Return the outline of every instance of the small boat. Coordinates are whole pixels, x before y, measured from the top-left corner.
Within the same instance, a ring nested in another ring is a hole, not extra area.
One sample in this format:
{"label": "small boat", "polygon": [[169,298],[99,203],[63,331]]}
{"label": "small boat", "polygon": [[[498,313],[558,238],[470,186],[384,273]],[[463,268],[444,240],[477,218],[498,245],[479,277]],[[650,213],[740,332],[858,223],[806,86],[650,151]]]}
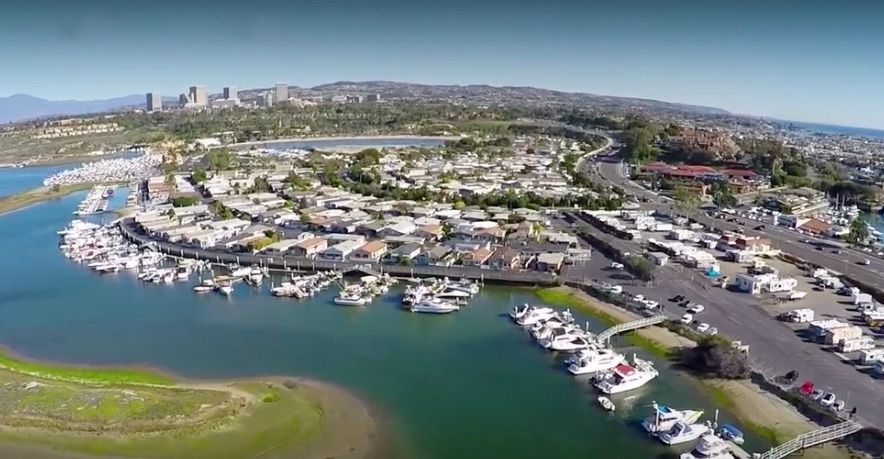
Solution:
{"label": "small boat", "polygon": [[205,293],[214,290],[214,287],[205,285],[198,285],[193,287],[193,291],[197,293]]}
{"label": "small boat", "polygon": [[699,423],[691,424],[680,421],[674,424],[672,428],[657,437],[664,443],[671,446],[699,439],[703,435],[710,431],[709,426],[703,423]]}
{"label": "small boat", "polygon": [[730,453],[728,444],[725,441],[713,434],[710,433],[702,436],[693,450],[689,452],[683,453],[678,457],[681,459],[733,459],[733,455]]}
{"label": "small boat", "polygon": [[600,396],[597,398],[599,405],[607,411],[611,411],[611,412],[615,411],[616,408],[613,402],[607,397],[603,396]]}
{"label": "small boat", "polygon": [[364,306],[369,301],[362,296],[342,294],[334,299],[334,303],[339,305],[354,306]]}
{"label": "small boat", "polygon": [[432,299],[425,299],[422,301],[409,307],[409,311],[413,312],[443,314],[454,312],[460,309],[458,305],[438,299],[434,298]]}
{"label": "small boat", "polygon": [[730,424],[724,424],[721,428],[718,433],[720,437],[733,443],[737,445],[742,445],[745,441],[743,432],[736,427]]}
{"label": "small boat", "polygon": [[653,434],[669,431],[677,422],[694,423],[702,416],[704,412],[699,410],[678,410],[666,405],[658,405],[655,401],[653,404],[654,413],[643,420],[642,426],[648,433]]}
{"label": "small boat", "polygon": [[230,296],[233,292],[234,288],[231,284],[227,283],[229,284],[224,284],[217,287],[217,291],[222,294],[226,296]]}

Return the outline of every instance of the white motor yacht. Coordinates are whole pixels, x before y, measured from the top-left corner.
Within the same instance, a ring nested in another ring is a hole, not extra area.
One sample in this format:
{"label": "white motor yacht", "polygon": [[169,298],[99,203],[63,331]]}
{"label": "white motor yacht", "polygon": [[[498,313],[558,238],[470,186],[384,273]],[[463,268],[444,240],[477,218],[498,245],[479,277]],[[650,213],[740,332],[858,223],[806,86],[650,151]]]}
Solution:
{"label": "white motor yacht", "polygon": [[704,411],[692,410],[677,410],[665,405],[658,405],[654,402],[654,413],[646,418],[642,421],[642,427],[651,434],[668,431],[678,422],[695,423],[702,415]]}
{"label": "white motor yacht", "polygon": [[624,362],[625,358],[624,356],[610,349],[599,349],[591,347],[580,351],[572,357],[566,361],[569,372],[575,375],[589,374],[611,370]]}
{"label": "white motor yacht", "polygon": [[350,294],[346,294],[342,292],[339,296],[334,299],[334,303],[339,305],[354,306],[363,306],[368,303],[369,300],[361,296],[357,295]]}
{"label": "white motor yacht", "polygon": [[724,440],[713,434],[709,433],[701,437],[695,448],[691,451],[680,455],[680,459],[734,459],[734,457],[729,451],[729,446]]}
{"label": "white motor yacht", "polygon": [[634,354],[632,365],[621,363],[595,383],[595,387],[606,394],[614,394],[636,389],[646,384],[658,376],[658,372],[650,362],[637,358]]}
{"label": "white motor yacht", "polygon": [[545,348],[553,351],[564,352],[576,352],[581,350],[590,348],[592,344],[585,336],[574,334],[562,336],[548,343],[541,343]]}
{"label": "white motor yacht", "polygon": [[225,283],[225,284],[220,285],[217,287],[217,291],[222,294],[226,296],[230,296],[233,293],[234,289],[233,285],[229,283]]}
{"label": "white motor yacht", "polygon": [[230,277],[247,277],[251,275],[252,269],[248,267],[237,267],[231,268]]}
{"label": "white motor yacht", "polygon": [[665,432],[661,433],[658,437],[662,442],[670,446],[696,440],[711,430],[708,425],[704,423],[694,423],[694,424],[678,421],[670,429]]}
{"label": "white motor yacht", "polygon": [[557,313],[551,308],[541,307],[539,308],[534,308],[516,320],[518,324],[524,327],[528,327],[540,322],[549,320],[555,317]]}
{"label": "white motor yacht", "polygon": [[193,291],[197,293],[205,293],[210,292],[215,289],[214,288],[213,286],[201,285],[197,285],[193,287]]}
{"label": "white motor yacht", "polygon": [[414,312],[444,314],[460,310],[458,305],[435,298],[431,299],[426,299],[416,304],[413,305],[408,309],[412,312]]}

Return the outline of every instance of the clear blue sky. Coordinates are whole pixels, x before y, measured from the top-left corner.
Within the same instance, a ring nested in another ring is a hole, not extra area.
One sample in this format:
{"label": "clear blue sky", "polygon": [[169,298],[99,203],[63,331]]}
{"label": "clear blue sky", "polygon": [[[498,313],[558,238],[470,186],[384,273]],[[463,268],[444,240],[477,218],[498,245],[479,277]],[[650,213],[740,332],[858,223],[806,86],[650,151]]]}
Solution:
{"label": "clear blue sky", "polygon": [[155,91],[173,97],[192,84],[203,84],[214,92],[227,85],[243,88],[272,86],[278,80],[303,87],[340,80],[393,80],[423,83],[525,85],[562,90],[648,98],[721,107],[739,113],[858,126],[884,128],[884,2],[792,0],[743,1],[647,0],[592,1],[450,0],[431,6],[412,0],[278,2],[270,1],[33,0],[0,2],[0,96],[21,92],[52,99],[92,99]]}

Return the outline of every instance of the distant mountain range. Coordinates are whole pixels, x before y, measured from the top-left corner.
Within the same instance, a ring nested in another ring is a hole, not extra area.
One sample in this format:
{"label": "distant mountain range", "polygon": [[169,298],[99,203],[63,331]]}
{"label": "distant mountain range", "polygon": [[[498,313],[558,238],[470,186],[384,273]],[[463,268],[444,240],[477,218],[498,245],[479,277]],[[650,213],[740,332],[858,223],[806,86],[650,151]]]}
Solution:
{"label": "distant mountain range", "polygon": [[[645,99],[565,92],[531,87],[523,87],[479,85],[430,85],[388,81],[376,81],[356,82],[342,81],[298,90],[305,95],[323,95],[333,93],[378,93],[384,98],[408,99],[465,100],[480,104],[513,103],[525,103],[541,105],[558,104],[582,104],[628,111],[645,109],[686,112],[708,115],[730,115],[727,111],[719,108],[684,104]],[[0,97],[0,123],[5,123],[52,116],[77,115],[114,111],[126,108],[144,108],[145,96],[140,94],[101,100],[78,101],[74,100],[52,101],[24,94],[16,94],[8,97]],[[260,89],[240,90],[241,97],[254,96]],[[164,97],[164,103],[175,100]]]}
{"label": "distant mountain range", "polygon": [[78,115],[111,111],[127,107],[145,106],[145,95],[132,95],[110,99],[81,101],[71,100],[52,101],[24,94],[16,94],[8,97],[0,97],[0,123],[4,123],[50,116],[67,115]]}

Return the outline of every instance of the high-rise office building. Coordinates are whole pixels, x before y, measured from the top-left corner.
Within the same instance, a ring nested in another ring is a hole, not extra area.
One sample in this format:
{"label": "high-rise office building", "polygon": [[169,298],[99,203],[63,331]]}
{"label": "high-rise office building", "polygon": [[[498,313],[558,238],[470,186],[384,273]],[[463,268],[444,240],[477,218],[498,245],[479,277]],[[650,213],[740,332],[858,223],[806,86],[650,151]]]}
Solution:
{"label": "high-rise office building", "polygon": [[283,102],[289,100],[289,89],[287,83],[277,83],[275,87],[275,96],[276,102]]}
{"label": "high-rise office building", "polygon": [[146,93],[146,99],[147,111],[151,112],[158,111],[162,111],[162,98],[159,94],[155,93]]}
{"label": "high-rise office building", "polygon": [[235,100],[238,98],[237,89],[236,87],[227,87],[223,88],[223,98],[226,100]]}
{"label": "high-rise office building", "polygon": [[192,86],[189,90],[189,96],[190,102],[193,106],[198,107],[204,107],[208,106],[208,98],[205,86]]}
{"label": "high-rise office building", "polygon": [[273,103],[274,95],[269,92],[265,93],[262,93],[257,96],[257,105],[261,107],[272,107]]}

